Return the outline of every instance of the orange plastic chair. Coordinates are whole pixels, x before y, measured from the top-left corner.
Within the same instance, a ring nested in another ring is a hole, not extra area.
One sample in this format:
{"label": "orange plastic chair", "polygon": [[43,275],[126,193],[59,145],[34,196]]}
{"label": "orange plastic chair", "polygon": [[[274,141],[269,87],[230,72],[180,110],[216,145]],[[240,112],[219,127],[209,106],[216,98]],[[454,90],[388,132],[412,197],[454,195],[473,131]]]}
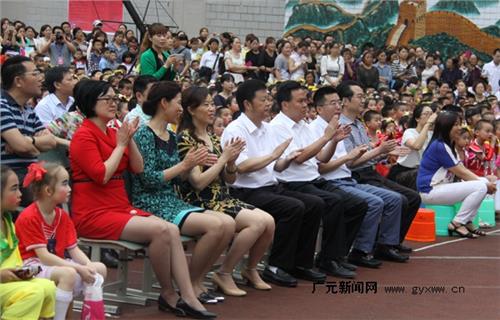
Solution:
{"label": "orange plastic chair", "polygon": [[435,213],[432,209],[420,208],[417,213],[409,229],[405,238],[407,240],[415,241],[420,242],[431,242],[435,241],[436,237],[435,232]]}

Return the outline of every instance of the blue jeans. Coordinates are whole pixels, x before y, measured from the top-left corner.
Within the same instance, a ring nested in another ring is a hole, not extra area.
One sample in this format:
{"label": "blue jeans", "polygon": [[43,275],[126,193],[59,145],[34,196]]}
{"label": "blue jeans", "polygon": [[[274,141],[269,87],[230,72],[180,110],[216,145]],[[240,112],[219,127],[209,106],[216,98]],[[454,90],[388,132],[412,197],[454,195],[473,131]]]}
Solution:
{"label": "blue jeans", "polygon": [[[353,248],[368,253],[372,252],[376,241],[381,244],[394,245],[399,244],[402,203],[403,201],[402,195],[394,191],[366,184],[358,184],[356,180],[352,179],[346,180],[336,179],[329,181],[343,191],[359,197],[366,201],[368,205],[368,209],[361,226],[356,239],[353,244]],[[377,231],[379,232],[378,241],[377,240]]]}

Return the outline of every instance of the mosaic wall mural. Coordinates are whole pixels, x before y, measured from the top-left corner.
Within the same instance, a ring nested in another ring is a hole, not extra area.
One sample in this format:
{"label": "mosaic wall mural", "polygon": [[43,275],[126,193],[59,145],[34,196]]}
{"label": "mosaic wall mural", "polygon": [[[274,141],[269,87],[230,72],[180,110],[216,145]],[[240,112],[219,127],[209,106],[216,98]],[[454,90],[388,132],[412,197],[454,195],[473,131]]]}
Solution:
{"label": "mosaic wall mural", "polygon": [[324,1],[304,0],[290,0],[286,2],[285,25],[285,35],[311,36],[315,38],[321,38],[326,34],[333,34],[338,41],[360,45],[369,41],[378,46],[386,45],[391,46],[403,45],[420,46],[433,51],[439,50],[444,56],[453,56],[468,49],[473,51],[484,59],[489,60],[489,56],[495,48],[500,47],[500,0],[328,0]]}

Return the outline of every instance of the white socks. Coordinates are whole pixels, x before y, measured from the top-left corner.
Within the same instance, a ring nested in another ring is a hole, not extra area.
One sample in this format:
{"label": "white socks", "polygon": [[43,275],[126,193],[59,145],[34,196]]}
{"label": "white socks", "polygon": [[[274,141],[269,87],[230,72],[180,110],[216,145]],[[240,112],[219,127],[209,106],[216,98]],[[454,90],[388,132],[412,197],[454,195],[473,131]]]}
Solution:
{"label": "white socks", "polygon": [[73,298],[73,292],[71,291],[66,291],[59,288],[56,288],[56,294],[55,315],[54,320],[65,320],[68,309],[69,306]]}

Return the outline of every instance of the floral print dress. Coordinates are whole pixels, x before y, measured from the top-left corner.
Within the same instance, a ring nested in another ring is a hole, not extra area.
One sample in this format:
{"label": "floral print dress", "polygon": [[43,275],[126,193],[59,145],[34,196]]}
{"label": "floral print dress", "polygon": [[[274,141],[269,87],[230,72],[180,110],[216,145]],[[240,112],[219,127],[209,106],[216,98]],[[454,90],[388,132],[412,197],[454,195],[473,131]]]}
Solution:
{"label": "floral print dress", "polygon": [[177,225],[180,229],[183,223],[190,213],[204,211],[204,209],[191,205],[181,200],[176,193],[175,186],[178,182],[178,178],[165,182],[163,170],[174,166],[180,162],[177,146],[177,141],[175,133],[169,131],[170,137],[168,141],[164,141],[157,136],[149,126],[144,125],[140,127],[134,136],[134,139],[144,160],[144,172],[134,176],[132,186],[132,202],[136,207],[146,211]]}
{"label": "floral print dress", "polygon": [[[185,201],[197,206],[210,210],[226,213],[234,218],[242,209],[254,209],[255,207],[232,197],[229,193],[228,187],[225,184],[221,173],[218,178],[211,182],[206,188],[199,192],[195,191],[188,181],[184,181],[179,187],[179,191]],[[184,158],[187,153],[191,148],[195,148],[204,145],[203,143],[198,141],[190,134],[188,130],[183,130],[178,137],[178,147],[181,158]],[[210,151],[220,157],[222,152],[219,138],[214,135],[209,135],[214,149]],[[210,168],[205,166],[200,168],[202,172]]]}

